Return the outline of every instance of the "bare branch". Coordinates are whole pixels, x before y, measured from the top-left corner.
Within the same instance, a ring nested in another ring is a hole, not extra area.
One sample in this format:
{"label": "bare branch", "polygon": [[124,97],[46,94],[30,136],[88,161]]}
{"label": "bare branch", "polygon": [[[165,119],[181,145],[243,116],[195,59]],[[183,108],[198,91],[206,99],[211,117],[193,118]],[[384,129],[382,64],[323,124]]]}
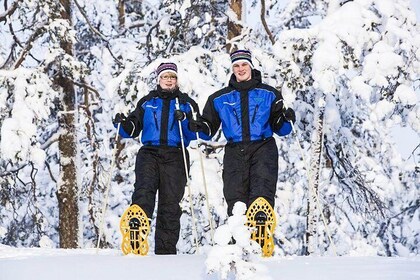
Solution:
{"label": "bare branch", "polygon": [[42,143],[40,148],[43,150],[46,150],[48,148],[54,143],[58,141],[59,141],[59,136],[61,136],[57,133],[54,133],[48,140],[43,143]]}
{"label": "bare branch", "polygon": [[377,213],[381,215],[384,219],[386,217],[385,212],[387,209],[385,204],[378,195],[369,185],[364,179],[361,173],[356,166],[353,165],[347,157],[342,148],[342,146],[336,146],[335,150],[329,147],[325,143],[325,147],[327,155],[333,164],[332,169],[340,184],[349,195],[349,205],[353,211],[361,213],[365,215],[373,217]]}
{"label": "bare branch", "polygon": [[143,21],[137,21],[139,22],[135,22],[131,24],[131,25],[126,28],[128,29],[132,29],[136,28],[143,27],[145,26],[145,22]]}
{"label": "bare branch", "polygon": [[[6,21],[8,17],[14,13],[18,6],[19,2],[21,2],[24,0],[16,0],[16,1],[12,3],[12,4],[4,13],[0,13],[0,22],[5,21]],[[5,4],[6,6],[6,3]]]}
{"label": "bare branch", "polygon": [[120,61],[118,59],[113,53],[111,49],[110,50],[110,45],[109,41],[106,37],[106,36],[102,34],[99,30],[94,27],[89,20],[87,15],[83,9],[76,0],[74,0],[74,2],[88,25],[91,31],[102,39],[102,40],[107,43],[105,45],[111,55],[114,59],[119,65],[123,65],[124,64]]}
{"label": "bare branch", "polygon": [[29,52],[32,48],[33,44],[36,39],[42,35],[45,30],[45,24],[42,24],[41,26],[37,28],[37,29],[30,37],[26,43],[26,45],[22,51],[19,58],[14,65],[12,69],[16,69],[22,64]]}
{"label": "bare branch", "polygon": [[419,147],[420,149],[420,144],[418,144],[413,150],[407,160],[409,160],[413,155],[413,159],[415,156],[415,152]]}
{"label": "bare branch", "polygon": [[8,27],[9,25],[9,30],[14,40],[14,42],[22,48],[24,48],[23,44],[22,43],[16,35],[13,28],[12,22],[9,22]]}
{"label": "bare branch", "polygon": [[80,5],[76,0],[74,0],[74,2],[88,25],[91,30],[102,39],[102,40],[107,41],[106,36],[104,35],[91,24],[89,20],[87,15],[83,9]]}
{"label": "bare branch", "polygon": [[51,169],[51,168],[48,162],[46,161],[45,160],[45,165],[47,168],[49,172],[51,178],[56,184],[57,182],[57,181],[53,175]]}
{"label": "bare branch", "polygon": [[0,173],[0,177],[3,177],[18,173],[21,169],[25,168],[28,164],[24,164],[24,165],[18,167],[13,170],[8,171],[4,173]]}
{"label": "bare branch", "polygon": [[109,41],[106,41],[106,45],[105,46],[115,61],[121,66],[123,66],[123,63],[120,61],[118,59],[113,53],[110,47]]}
{"label": "bare branch", "polygon": [[156,22],[156,24],[151,27],[146,37],[146,45],[148,53],[147,56],[149,60],[150,62],[151,60],[151,54],[150,56],[151,48],[150,49],[151,41],[151,35],[153,30],[158,28],[159,24],[160,24],[160,20]]}
{"label": "bare branch", "polygon": [[80,83],[73,80],[73,83],[78,86],[81,87],[85,88],[95,93],[98,99],[99,97],[100,99],[100,95],[98,91],[94,88],[90,86],[85,83]]}
{"label": "bare branch", "polygon": [[[10,53],[8,57],[4,63],[0,68],[2,69],[6,68],[10,68],[10,66],[14,63],[16,58],[14,54],[15,54],[16,46],[20,46],[23,50],[25,47],[21,41],[17,36],[14,30],[13,25],[11,20],[8,24],[10,33],[12,36],[14,41],[12,46],[10,49]],[[40,63],[40,61],[34,57],[30,52],[29,54],[33,59],[39,63]],[[17,0],[13,5],[14,5],[21,0]],[[5,3],[5,8],[7,5],[5,1]]]}
{"label": "bare branch", "polygon": [[138,21],[138,22],[131,23],[133,24],[125,28],[120,29],[122,30],[119,34],[119,36],[123,36],[131,29],[133,29],[143,27],[147,24],[146,23],[142,21]]}
{"label": "bare branch", "polygon": [[265,0],[261,0],[261,15],[260,13],[261,20],[265,30],[267,33],[272,44],[274,45],[275,41],[274,37],[271,32],[265,19]]}
{"label": "bare branch", "polygon": [[10,52],[7,58],[4,62],[3,65],[0,66],[0,69],[3,69],[10,66],[13,62],[15,58],[14,56],[16,45],[17,45],[16,42],[14,42],[11,47],[10,50]]}

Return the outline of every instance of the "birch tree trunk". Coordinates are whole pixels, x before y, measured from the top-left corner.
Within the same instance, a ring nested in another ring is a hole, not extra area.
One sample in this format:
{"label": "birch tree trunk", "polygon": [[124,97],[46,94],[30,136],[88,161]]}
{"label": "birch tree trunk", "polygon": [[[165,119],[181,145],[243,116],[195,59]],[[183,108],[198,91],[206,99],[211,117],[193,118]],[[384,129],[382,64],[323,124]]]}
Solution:
{"label": "birch tree trunk", "polygon": [[[60,248],[78,248],[78,219],[79,215],[77,194],[78,190],[76,172],[76,145],[75,122],[75,95],[73,82],[64,76],[64,73],[60,73],[54,81],[56,85],[62,89],[61,111],[59,117],[59,124],[60,130],[59,143],[60,165],[60,177],[58,183],[57,192],[59,211],[59,226]],[[61,18],[66,20],[71,21],[71,0],[59,0],[64,9],[61,13]],[[73,45],[69,42],[61,42],[61,48],[69,55],[73,55]]]}
{"label": "birch tree trunk", "polygon": [[[236,22],[232,20],[228,19],[227,25],[228,27],[228,37],[227,35],[228,42],[226,46],[226,49],[228,53],[229,53],[236,50],[237,49],[236,45],[230,43],[230,40],[240,35],[242,31],[242,26]],[[230,9],[234,12],[239,22],[242,18],[242,0],[231,0],[229,6],[230,4]]]}
{"label": "birch tree trunk", "polygon": [[325,93],[318,93],[316,100],[318,100],[315,111],[314,118],[314,125],[315,129],[311,141],[310,171],[308,198],[307,233],[306,231],[307,249],[307,254],[311,255],[316,252],[317,244],[317,227],[319,219],[319,211],[317,202],[320,180],[321,162],[322,156],[323,134],[325,107]]}
{"label": "birch tree trunk", "polygon": [[125,27],[125,0],[119,0],[118,3],[118,14],[119,26],[120,30],[123,30]]}

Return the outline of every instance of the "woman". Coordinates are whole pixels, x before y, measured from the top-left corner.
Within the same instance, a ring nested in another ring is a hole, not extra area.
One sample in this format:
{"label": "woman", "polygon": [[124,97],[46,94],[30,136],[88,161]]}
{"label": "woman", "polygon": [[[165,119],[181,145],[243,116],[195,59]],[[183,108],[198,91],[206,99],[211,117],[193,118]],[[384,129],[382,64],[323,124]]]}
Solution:
{"label": "woman", "polygon": [[[184,144],[186,148],[190,141],[196,139],[195,133],[187,127],[193,111],[198,112],[198,106],[195,101],[179,90],[176,63],[161,63],[157,69],[158,79],[158,86],[138,102],[135,110],[126,117],[122,114],[116,114],[113,123],[116,128],[120,122],[120,135],[125,138],[135,138],[142,132],[141,141],[143,145],[137,154],[135,170],[136,177],[134,192],[132,196],[132,203],[141,207],[150,220],[154,211],[156,193],[159,189],[158,200],[158,206],[156,220],[155,245],[155,254],[176,254],[176,246],[179,236],[181,210],[179,204],[183,196],[187,180],[185,174],[179,123],[181,123]],[[189,155],[185,150],[188,167]],[[179,110],[176,109],[176,102],[179,102]],[[130,221],[130,225],[136,222]]]}

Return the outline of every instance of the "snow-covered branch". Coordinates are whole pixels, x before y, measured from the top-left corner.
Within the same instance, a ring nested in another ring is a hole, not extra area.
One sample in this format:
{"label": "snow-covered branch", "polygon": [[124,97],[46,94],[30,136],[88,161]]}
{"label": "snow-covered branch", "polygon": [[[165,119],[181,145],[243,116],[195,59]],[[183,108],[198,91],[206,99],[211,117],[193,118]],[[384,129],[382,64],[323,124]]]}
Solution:
{"label": "snow-covered branch", "polygon": [[[0,22],[5,21],[6,21],[8,17],[9,17],[15,12],[18,7],[20,2],[23,2],[23,0],[15,0],[11,5],[5,12],[1,13],[0,14]],[[7,4],[7,0],[5,0],[5,7]]]}
{"label": "snow-covered branch", "polygon": [[113,58],[119,65],[123,65],[123,63],[116,57],[111,49],[109,40],[108,40],[104,34],[103,34],[97,29],[92,25],[87,15],[83,9],[80,5],[76,0],[73,0],[76,6],[82,15],[89,27],[91,31],[95,34],[105,42],[105,46]]}
{"label": "snow-covered branch", "polygon": [[[356,166],[350,162],[340,145],[336,147],[337,151],[333,151],[330,147],[325,144],[326,153],[332,163],[332,169],[338,180],[347,192],[349,195],[349,206],[356,212],[374,218],[385,218],[385,213],[387,209],[385,203],[380,198],[378,194],[369,186]],[[376,216],[380,213],[380,217]]]}
{"label": "snow-covered branch", "polygon": [[46,28],[45,23],[41,23],[37,28],[31,35],[28,39],[24,48],[21,52],[19,57],[12,67],[12,69],[16,69],[21,65],[32,48],[34,43],[36,39],[43,35],[46,30]]}

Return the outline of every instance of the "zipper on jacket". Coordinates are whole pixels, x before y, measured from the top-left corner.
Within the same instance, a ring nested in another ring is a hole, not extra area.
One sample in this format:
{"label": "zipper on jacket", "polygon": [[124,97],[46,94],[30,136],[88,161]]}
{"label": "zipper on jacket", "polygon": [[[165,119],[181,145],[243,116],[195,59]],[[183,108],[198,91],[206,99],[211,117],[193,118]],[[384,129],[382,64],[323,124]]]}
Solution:
{"label": "zipper on jacket", "polygon": [[156,111],[153,111],[153,113],[155,124],[157,130],[159,130],[158,123],[158,121]]}
{"label": "zipper on jacket", "polygon": [[254,112],[252,118],[252,123],[254,123],[255,119],[259,106],[258,104],[257,104],[254,110]]}
{"label": "zipper on jacket", "polygon": [[236,110],[237,109],[233,108],[233,112],[234,114],[238,125],[240,125],[240,121]]}
{"label": "zipper on jacket", "polygon": [[171,125],[170,130],[173,130],[174,126],[174,125],[176,121],[175,117],[174,117]]}

